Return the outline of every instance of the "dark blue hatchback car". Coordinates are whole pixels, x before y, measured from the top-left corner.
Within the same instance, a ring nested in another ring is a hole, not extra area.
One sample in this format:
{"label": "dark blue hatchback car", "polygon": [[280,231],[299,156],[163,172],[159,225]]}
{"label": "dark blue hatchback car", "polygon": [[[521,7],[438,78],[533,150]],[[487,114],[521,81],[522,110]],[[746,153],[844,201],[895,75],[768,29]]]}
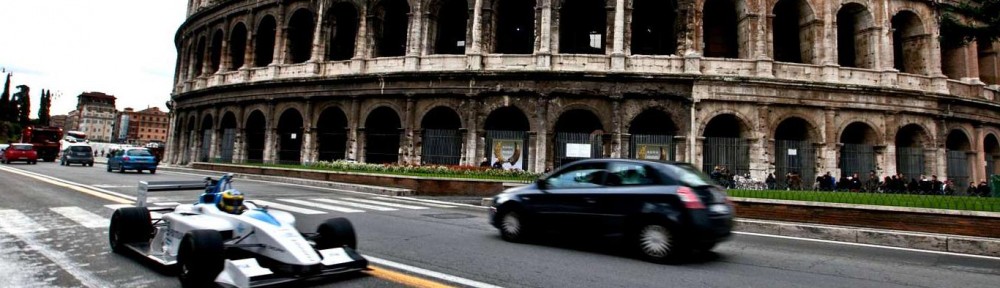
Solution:
{"label": "dark blue hatchback car", "polygon": [[125,172],[127,170],[135,170],[140,173],[146,170],[153,174],[155,174],[157,167],[157,162],[154,155],[149,152],[146,148],[126,148],[126,149],[114,151],[108,159],[107,168],[108,173],[114,170],[121,172]]}
{"label": "dark blue hatchback car", "polygon": [[706,251],[730,237],[733,223],[733,207],[723,188],[690,164],[621,159],[596,159],[579,161],[561,167],[532,184],[508,190],[494,197],[490,213],[491,224],[498,229],[502,238],[512,242],[519,242],[544,231],[581,229],[603,235],[612,234],[624,234],[631,248],[642,258],[655,262],[671,260],[681,252]]}

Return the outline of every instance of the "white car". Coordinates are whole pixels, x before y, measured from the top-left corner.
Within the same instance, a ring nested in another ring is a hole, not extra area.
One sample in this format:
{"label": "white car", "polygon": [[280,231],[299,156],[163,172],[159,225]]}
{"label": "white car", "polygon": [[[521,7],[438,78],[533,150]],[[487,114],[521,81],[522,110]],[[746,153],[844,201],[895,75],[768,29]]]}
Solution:
{"label": "white car", "polygon": [[286,212],[270,210],[263,206],[254,205],[252,201],[245,201],[246,209],[238,214],[231,214],[219,209],[211,200],[231,188],[232,175],[228,174],[216,181],[207,178],[206,191],[197,204],[185,204],[151,210],[164,212],[160,218],[151,218],[150,209],[144,207],[146,195],[141,188],[137,207],[118,208],[111,217],[109,239],[112,250],[117,253],[138,253],[163,265],[179,268],[179,278],[183,287],[206,287],[218,285],[226,287],[254,287],[274,285],[361,271],[367,268],[368,261],[356,251],[356,235],[350,222],[343,218],[332,218],[319,225],[316,233],[300,233],[295,227],[295,217]]}

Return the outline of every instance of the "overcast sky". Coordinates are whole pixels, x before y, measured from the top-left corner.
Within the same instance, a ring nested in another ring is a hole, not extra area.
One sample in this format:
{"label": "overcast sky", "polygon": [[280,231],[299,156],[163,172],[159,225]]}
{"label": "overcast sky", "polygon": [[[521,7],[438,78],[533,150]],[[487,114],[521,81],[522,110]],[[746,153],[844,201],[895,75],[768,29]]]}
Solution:
{"label": "overcast sky", "polygon": [[36,117],[41,89],[52,90],[52,95],[61,94],[54,100],[50,111],[52,115],[66,114],[75,108],[78,95],[86,91],[103,92],[117,97],[117,109],[128,107],[144,109],[148,106],[157,106],[165,110],[165,102],[169,100],[176,58],[173,38],[178,27],[184,21],[187,1],[183,0],[0,0],[0,66],[13,73],[11,84],[11,94],[15,93],[17,85],[29,85],[32,104],[32,118]]}

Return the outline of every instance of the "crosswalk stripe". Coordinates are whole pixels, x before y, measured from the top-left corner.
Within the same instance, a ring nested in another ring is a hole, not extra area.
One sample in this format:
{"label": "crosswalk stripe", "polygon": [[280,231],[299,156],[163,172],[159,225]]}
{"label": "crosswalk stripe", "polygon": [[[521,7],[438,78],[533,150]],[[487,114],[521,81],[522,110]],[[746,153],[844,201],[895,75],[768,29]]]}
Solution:
{"label": "crosswalk stripe", "polygon": [[288,205],[262,200],[251,200],[256,204],[267,206],[270,208],[303,214],[311,215],[320,214],[326,214],[326,212],[303,208]]}
{"label": "crosswalk stripe", "polygon": [[359,202],[364,203],[375,204],[384,206],[400,208],[407,209],[428,209],[428,207],[399,204],[372,200],[356,198],[345,197],[340,199],[348,201]]}
{"label": "crosswalk stripe", "polygon": [[85,210],[79,207],[72,206],[68,207],[51,207],[50,210],[74,221],[87,228],[103,228],[109,226],[109,219],[103,217],[91,212]]}
{"label": "crosswalk stripe", "polygon": [[[116,210],[120,208],[130,207],[134,207],[134,205],[126,204],[110,204],[108,205],[104,205],[105,207],[110,209],[112,210]],[[163,215],[162,213],[153,211],[150,211],[150,215],[151,219],[161,219]]]}
{"label": "crosswalk stripe", "polygon": [[377,196],[379,197],[373,197],[373,198],[381,200],[391,201],[412,204],[416,204],[428,206],[432,207],[445,208],[455,208],[456,206],[437,204],[424,202],[420,201],[406,200],[397,198],[387,197]]}
{"label": "crosswalk stripe", "polygon": [[361,210],[344,207],[315,203],[301,200],[297,199],[278,199],[276,200],[306,206],[345,213],[355,213],[366,212],[363,210]]}
{"label": "crosswalk stripe", "polygon": [[0,219],[4,219],[0,223],[0,228],[8,234],[17,235],[24,235],[30,233],[47,231],[48,229],[40,225],[19,211],[10,209],[0,210]]}
{"label": "crosswalk stripe", "polygon": [[355,203],[330,199],[325,199],[319,198],[321,199],[310,199],[316,201],[335,204],[350,206],[354,207],[374,210],[379,211],[394,211],[398,210],[398,209],[372,205],[366,204]]}

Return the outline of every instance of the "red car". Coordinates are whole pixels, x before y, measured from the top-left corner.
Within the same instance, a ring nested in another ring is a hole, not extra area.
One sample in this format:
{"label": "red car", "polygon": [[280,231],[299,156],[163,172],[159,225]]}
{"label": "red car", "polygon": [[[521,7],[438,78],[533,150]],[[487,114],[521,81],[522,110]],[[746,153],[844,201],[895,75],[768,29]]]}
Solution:
{"label": "red car", "polygon": [[0,163],[9,163],[13,161],[23,161],[29,164],[36,164],[38,157],[37,153],[34,149],[32,144],[26,143],[15,143],[6,148],[0,156]]}

